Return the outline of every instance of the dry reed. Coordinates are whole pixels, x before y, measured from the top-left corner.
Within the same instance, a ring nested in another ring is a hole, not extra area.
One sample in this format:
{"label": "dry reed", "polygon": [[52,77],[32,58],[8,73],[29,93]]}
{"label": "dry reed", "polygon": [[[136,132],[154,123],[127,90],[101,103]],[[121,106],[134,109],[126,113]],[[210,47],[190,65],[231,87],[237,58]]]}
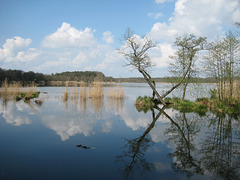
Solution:
{"label": "dry reed", "polygon": [[90,88],[88,96],[90,98],[103,98],[104,96],[104,90],[103,85],[98,83],[94,83]]}
{"label": "dry reed", "polygon": [[63,95],[63,100],[66,101],[68,100],[68,84],[69,80],[68,82],[67,80],[66,85],[65,91]]}
{"label": "dry reed", "polygon": [[29,98],[30,97],[35,93],[40,91],[38,90],[36,90],[36,84],[32,83],[28,85],[28,86],[24,88],[21,83],[22,82],[14,82],[8,83],[8,81],[6,78],[2,85],[0,89],[0,97],[4,99],[5,100],[16,100],[16,98],[21,96],[21,94],[25,94],[25,97]]}
{"label": "dry reed", "polygon": [[[101,113],[105,100],[104,87],[102,83],[98,83],[94,82],[92,85],[88,86],[85,84],[81,84],[79,88],[78,89],[78,84],[75,84],[75,86],[72,90],[71,95],[71,101],[73,104],[76,110],[78,106],[82,112],[85,112],[88,106],[87,106],[89,101],[90,105],[89,103],[90,110],[91,109],[97,114]],[[124,99],[125,99],[124,91],[123,86],[119,85],[115,87],[111,87],[107,93],[106,97],[108,97],[108,105],[112,107],[116,107],[118,111],[123,108]],[[64,93],[63,98],[65,102],[68,101],[69,97],[68,88],[68,84],[66,84],[66,89]]]}
{"label": "dry reed", "polygon": [[124,99],[125,97],[124,90],[123,86],[119,85],[115,87],[111,87],[108,91],[108,98],[120,99]]}

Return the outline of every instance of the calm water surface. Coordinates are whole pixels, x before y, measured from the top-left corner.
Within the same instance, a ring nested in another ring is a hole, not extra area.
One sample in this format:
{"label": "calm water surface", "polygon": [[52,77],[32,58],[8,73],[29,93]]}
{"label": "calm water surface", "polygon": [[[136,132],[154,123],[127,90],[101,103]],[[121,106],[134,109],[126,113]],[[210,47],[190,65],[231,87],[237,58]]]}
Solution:
{"label": "calm water surface", "polygon": [[[124,89],[127,99],[119,100],[107,98],[101,99],[91,98],[84,100],[70,94],[73,88],[69,88],[69,96],[68,101],[63,101],[63,93],[66,88],[56,87],[40,88],[40,92],[48,92],[47,94],[41,93],[39,99],[43,100],[43,105],[37,105],[32,99],[29,104],[22,101],[17,102],[9,101],[4,103],[0,98],[0,179],[81,179],[85,180],[92,179],[145,179],[240,179],[240,121],[229,117],[218,117],[208,112],[204,117],[194,113],[182,113],[172,109],[156,110],[145,113],[137,111],[134,105],[137,96],[152,95],[149,87],[144,84],[125,84]],[[209,85],[202,85],[204,90],[197,95],[190,92],[187,99],[193,99],[204,94]],[[157,84],[160,92],[167,88],[168,84]],[[104,87],[106,94],[110,87]],[[172,96],[177,95],[177,91]]]}

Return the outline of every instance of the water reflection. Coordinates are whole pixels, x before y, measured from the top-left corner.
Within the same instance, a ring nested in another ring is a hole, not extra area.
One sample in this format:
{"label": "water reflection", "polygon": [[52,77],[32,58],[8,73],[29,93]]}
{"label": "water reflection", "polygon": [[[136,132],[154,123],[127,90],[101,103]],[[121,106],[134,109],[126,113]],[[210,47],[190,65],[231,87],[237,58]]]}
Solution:
{"label": "water reflection", "polygon": [[239,131],[235,131],[233,128],[233,119],[230,117],[223,118],[223,117],[216,118],[210,119],[210,123],[209,125],[213,131],[211,132],[207,132],[207,136],[205,141],[201,142],[201,147],[200,151],[202,156],[200,159],[206,171],[210,173],[215,174],[219,177],[226,179],[238,179],[240,176],[240,152]]}
{"label": "water reflection", "polygon": [[187,118],[186,113],[181,113],[177,115],[176,115],[174,119],[174,120],[170,117],[165,114],[171,122],[171,126],[165,130],[165,133],[168,138],[168,141],[172,142],[176,146],[175,150],[171,153],[170,152],[169,157],[171,157],[175,160],[172,165],[173,168],[175,172],[180,173],[178,172],[183,172],[187,173],[188,176],[192,176],[194,174],[203,174],[203,171],[201,167],[201,163],[200,161],[196,159],[197,150],[194,143],[195,143],[194,139],[198,134],[200,132],[200,128],[198,124],[199,119],[195,117],[197,116]]}
{"label": "water reflection", "polygon": [[30,102],[24,103],[26,102],[17,102],[9,101],[1,104],[0,105],[0,114],[2,114],[2,116],[6,121],[6,123],[11,124],[15,126],[20,126],[24,124],[31,124],[32,122],[30,116],[31,114],[35,114],[38,110],[38,107],[34,104]]}
{"label": "water reflection", "polygon": [[144,173],[151,170],[153,168],[153,164],[148,162],[145,158],[145,154],[150,146],[152,141],[151,142],[151,138],[148,135],[155,125],[156,122],[160,116],[164,112],[164,108],[160,109],[157,115],[155,115],[155,111],[151,108],[152,116],[152,122],[141,136],[133,139],[130,139],[124,138],[124,141],[126,141],[126,143],[124,147],[123,154],[116,157],[116,162],[122,162],[123,164],[122,168],[120,170],[124,178],[127,179],[132,178],[136,172]]}
{"label": "water reflection", "polygon": [[[169,137],[169,141],[174,143],[176,147],[172,154],[171,152],[169,156],[174,158],[173,167],[176,172],[185,172],[189,176],[196,174],[202,174],[207,175],[215,179],[236,179],[239,177],[240,167],[240,155],[239,130],[232,127],[233,123],[233,119],[229,117],[227,118],[219,117],[205,118],[206,124],[209,130],[205,132],[204,125],[199,126],[199,121],[203,120],[198,117],[194,114],[189,114],[181,113],[175,117],[175,121],[169,117],[172,126],[165,131],[166,135]],[[201,141],[199,138],[197,141],[197,136],[201,136]],[[200,131],[202,133],[199,135]]]}
{"label": "water reflection", "polygon": [[[107,162],[116,162],[117,167],[121,166],[120,170],[125,179],[133,177],[139,173],[145,173],[150,172],[161,178],[167,176],[161,175],[165,173],[171,174],[174,178],[182,175],[183,179],[186,175],[193,180],[197,176],[201,176],[212,179],[238,179],[240,170],[240,134],[239,128],[240,122],[230,117],[216,117],[215,115],[207,113],[207,115],[202,117],[193,113],[184,113],[170,109],[155,109],[150,111],[150,114],[137,113],[133,105],[136,98],[134,95],[136,89],[132,90],[131,98],[126,99],[110,98],[107,95],[102,98],[85,98],[83,94],[88,88],[84,88],[81,93],[72,93],[66,101],[63,101],[62,92],[49,93],[49,95],[41,95],[42,105],[37,105],[34,99],[27,103],[22,100],[18,102],[10,101],[3,101],[0,105],[0,114],[6,123],[16,126],[20,126],[26,124],[32,128],[29,124],[34,124],[38,119],[48,129],[54,130],[53,134],[63,141],[67,140],[72,136],[82,134],[82,140],[86,140],[83,136],[88,136],[88,140],[84,141],[80,141],[84,145],[79,144],[78,139],[72,146],[78,146],[74,149],[80,148],[84,151],[93,148],[87,141],[96,137],[89,138],[89,136],[97,134],[104,133],[103,145],[109,148],[101,149],[100,144],[95,144],[96,140],[92,141],[97,150],[89,151],[97,155],[98,151],[107,152],[106,158],[114,157]],[[120,150],[114,150],[112,144],[122,146],[120,140],[127,130],[127,137],[123,138],[125,146]],[[67,144],[72,143],[69,141],[64,143]],[[95,163],[97,159],[90,162]],[[135,135],[140,132],[140,136]]]}
{"label": "water reflection", "polygon": [[[164,109],[151,110],[152,116],[152,121],[141,136],[132,139],[124,138],[125,144],[123,148],[122,154],[116,157],[116,162],[121,164],[120,171],[125,179],[130,179],[139,173],[145,173],[149,171],[157,170],[160,168],[161,172],[169,171],[170,167],[164,162],[152,162],[147,159],[146,156],[153,145],[153,137],[150,132],[157,128],[153,128],[160,116],[167,118],[169,122],[168,125],[164,125],[164,133],[167,138],[167,143],[172,144],[171,151],[168,155],[168,158],[172,159],[172,165],[171,167],[175,173],[181,175],[186,174],[189,178],[197,176],[202,176],[215,179],[238,179],[240,170],[240,135],[238,127],[240,123],[230,117],[225,118],[216,116],[212,114],[208,114],[208,116],[202,117],[194,113],[178,113],[171,117],[166,113]],[[158,111],[157,115],[154,114]],[[235,128],[233,127],[235,123]]]}

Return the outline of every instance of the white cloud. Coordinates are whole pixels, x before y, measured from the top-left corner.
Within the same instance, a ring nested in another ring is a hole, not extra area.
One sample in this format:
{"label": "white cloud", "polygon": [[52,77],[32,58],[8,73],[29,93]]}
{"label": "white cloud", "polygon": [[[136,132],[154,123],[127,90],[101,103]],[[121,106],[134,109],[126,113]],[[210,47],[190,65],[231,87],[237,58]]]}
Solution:
{"label": "white cloud", "polygon": [[113,44],[114,42],[114,38],[113,34],[109,31],[107,31],[103,33],[103,41],[107,43],[108,44]]}
{"label": "white cloud", "polygon": [[157,68],[161,68],[166,67],[170,64],[168,63],[172,60],[169,57],[169,56],[174,54],[175,50],[173,49],[171,44],[167,43],[163,43],[161,44],[157,44],[157,46],[152,49],[149,53],[151,57],[152,61],[156,66]]}
{"label": "white cloud", "polygon": [[63,22],[62,25],[56,32],[45,37],[42,42],[43,47],[50,48],[60,48],[79,47],[91,47],[96,44],[96,41],[94,37],[93,31],[89,28],[88,27],[83,30],[79,30],[73,27],[71,27],[71,25],[65,22]]}
{"label": "white cloud", "polygon": [[40,53],[37,49],[33,48],[31,48],[25,51],[21,51],[17,53],[16,59],[22,62],[25,62],[30,61],[36,58]]}
{"label": "white cloud", "polygon": [[[112,47],[112,43],[114,43],[114,38],[113,34],[109,31],[104,32],[102,37],[103,43],[100,43],[94,35],[94,31],[89,28],[85,28],[85,30],[79,30],[73,27],[69,24],[64,22],[55,32],[45,37],[41,44],[44,48],[44,52],[41,57],[42,61],[39,61],[39,65],[35,68],[38,71],[44,72],[48,71],[53,72],[53,69],[58,72],[63,71],[78,71],[76,70],[85,71],[87,70],[92,71],[102,71],[105,75],[107,71],[108,72],[112,71],[113,73],[117,73],[116,68],[118,69],[122,67],[121,60],[120,56],[116,55],[115,48]],[[115,75],[108,73],[112,76]],[[115,69],[113,72],[112,69]]]}
{"label": "white cloud", "polygon": [[156,0],[154,1],[158,4],[163,4],[163,3],[172,1],[174,0]]}
{"label": "white cloud", "polygon": [[158,19],[163,16],[165,16],[161,13],[148,13],[148,16],[154,18],[154,19]]}
{"label": "white cloud", "polygon": [[234,24],[237,19],[240,19],[240,15],[239,6],[238,0],[178,0],[175,4],[175,9],[172,17],[169,18],[169,23],[162,22],[158,22],[154,24],[151,30],[148,35],[149,36],[156,40],[161,40],[170,41],[170,42],[174,40],[177,34],[181,35],[185,33],[192,33],[198,36],[206,36],[212,38],[217,35],[220,35],[224,30],[224,26],[229,26],[230,28]]}
{"label": "white cloud", "polygon": [[4,44],[2,49],[0,49],[0,61],[5,62],[12,62],[19,61],[23,62],[30,61],[37,57],[39,53],[35,48],[28,48],[32,41],[32,40],[28,38],[26,39],[21,38],[23,37],[16,36],[14,37],[6,40],[5,44]]}

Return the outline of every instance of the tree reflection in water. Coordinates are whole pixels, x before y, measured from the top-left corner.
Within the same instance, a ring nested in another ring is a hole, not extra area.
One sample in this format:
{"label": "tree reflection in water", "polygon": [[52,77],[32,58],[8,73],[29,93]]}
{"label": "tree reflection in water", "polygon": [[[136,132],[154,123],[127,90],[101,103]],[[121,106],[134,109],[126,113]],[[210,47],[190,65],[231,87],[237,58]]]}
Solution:
{"label": "tree reflection in water", "polygon": [[151,145],[151,139],[147,136],[154,126],[159,117],[163,114],[170,122],[169,126],[164,132],[166,137],[168,137],[168,142],[173,143],[175,147],[168,157],[173,158],[172,167],[175,173],[184,173],[189,177],[197,174],[205,176],[215,179],[238,179],[240,176],[240,146],[239,139],[240,137],[239,128],[233,128],[233,122],[231,117],[221,117],[209,119],[208,116],[202,117],[194,113],[186,113],[180,112],[172,118],[162,109],[158,109],[158,113],[156,116],[154,110],[151,109],[153,120],[146,130],[143,135],[137,138],[131,139],[123,138],[126,142],[123,153],[116,158],[116,162],[121,162],[123,164],[120,170],[126,180],[134,176],[138,172],[145,173],[152,170],[154,164],[145,160],[145,154]]}
{"label": "tree reflection in water", "polygon": [[173,157],[175,160],[172,165],[173,168],[175,172],[183,172],[187,173],[188,176],[191,176],[196,173],[199,174],[203,174],[203,171],[201,167],[201,162],[197,160],[194,156],[195,155],[197,150],[195,146],[193,141],[195,136],[200,132],[200,128],[197,124],[198,119],[194,117],[191,117],[187,119],[187,117],[185,113],[181,113],[175,117],[175,122],[170,116],[166,115],[171,122],[171,126],[165,131],[165,135],[169,137],[169,141],[173,142],[176,147],[175,151],[174,152],[169,154],[169,157]]}
{"label": "tree reflection in water", "polygon": [[210,123],[211,122],[210,126],[213,131],[212,132],[208,132],[206,140],[201,142],[201,160],[205,169],[206,173],[215,174],[220,177],[224,179],[240,179],[240,144],[239,139],[240,137],[239,130],[235,131],[232,126],[233,124],[233,119],[230,117],[218,117],[218,119],[211,119]]}
{"label": "tree reflection in water", "polygon": [[160,109],[157,115],[155,115],[155,111],[151,108],[152,113],[152,117],[153,119],[152,123],[151,123],[143,134],[143,135],[137,138],[131,139],[124,138],[124,139],[127,143],[126,144],[123,148],[127,150],[124,150],[122,155],[117,156],[116,162],[121,162],[124,164],[122,169],[120,170],[123,175],[124,178],[127,179],[131,178],[137,171],[143,173],[150,171],[153,166],[153,164],[146,161],[145,156],[146,150],[150,147],[151,139],[147,136],[152,129],[155,125],[156,121],[157,121],[161,114],[163,114],[165,108],[161,109]]}

